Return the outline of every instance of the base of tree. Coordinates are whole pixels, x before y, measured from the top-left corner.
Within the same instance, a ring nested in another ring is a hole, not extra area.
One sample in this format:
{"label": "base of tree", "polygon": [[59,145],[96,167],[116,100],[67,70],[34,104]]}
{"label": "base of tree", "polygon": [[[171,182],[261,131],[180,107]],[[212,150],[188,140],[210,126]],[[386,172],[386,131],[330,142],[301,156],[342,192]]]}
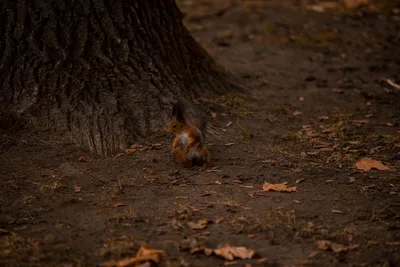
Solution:
{"label": "base of tree", "polygon": [[161,133],[165,129],[171,102],[180,97],[192,98],[205,94],[218,94],[242,89],[234,81],[231,75],[224,71],[193,38],[182,24],[182,16],[174,0],[159,0],[123,1],[91,0],[26,1],[10,1],[1,19],[0,36],[0,53],[1,57],[0,72],[5,74],[0,77],[1,92],[0,105],[1,116],[6,117],[6,112],[14,118],[25,121],[28,129],[50,132],[98,154],[111,155],[118,153],[133,143]]}

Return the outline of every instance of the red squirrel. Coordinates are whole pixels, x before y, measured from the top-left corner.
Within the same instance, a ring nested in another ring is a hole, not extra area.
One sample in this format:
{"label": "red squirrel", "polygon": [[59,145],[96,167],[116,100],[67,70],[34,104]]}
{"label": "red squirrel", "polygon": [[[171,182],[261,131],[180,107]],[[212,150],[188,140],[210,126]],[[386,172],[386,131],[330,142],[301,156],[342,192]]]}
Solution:
{"label": "red squirrel", "polygon": [[176,155],[176,160],[184,166],[192,166],[194,161],[199,160],[206,162],[208,167],[212,166],[210,153],[205,146],[204,142],[206,126],[206,118],[196,109],[194,105],[182,99],[173,104],[172,114],[172,118],[168,125],[168,131],[176,135],[172,143],[172,153]]}

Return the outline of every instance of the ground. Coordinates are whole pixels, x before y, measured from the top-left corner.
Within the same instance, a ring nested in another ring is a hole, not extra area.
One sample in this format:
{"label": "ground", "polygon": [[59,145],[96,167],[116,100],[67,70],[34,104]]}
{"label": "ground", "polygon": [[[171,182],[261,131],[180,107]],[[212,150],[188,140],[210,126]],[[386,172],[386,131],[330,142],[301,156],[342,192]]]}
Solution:
{"label": "ground", "polygon": [[[94,156],[68,145],[47,142],[44,134],[32,136],[1,130],[0,179],[1,192],[0,235],[0,265],[8,266],[94,266],[106,261],[133,257],[142,244],[167,251],[163,261],[171,266],[221,266],[229,263],[221,257],[200,252],[191,254],[191,249],[202,245],[214,249],[224,242],[253,249],[257,254],[250,260],[235,259],[231,266],[354,266],[396,266],[400,261],[400,174],[400,89],[395,86],[400,83],[400,51],[397,46],[400,40],[400,10],[390,0],[352,10],[339,8],[317,12],[307,9],[303,1],[187,1],[179,1],[188,29],[219,63],[239,77],[251,94],[241,97],[229,95],[198,100],[208,113],[213,129],[207,136],[207,145],[212,153],[214,168],[195,167],[181,168],[170,155],[170,138],[167,134],[158,144],[150,143],[113,158]],[[365,156],[383,163],[390,170],[361,171],[353,165]],[[293,192],[262,192],[262,185],[266,183],[284,183],[297,189]],[[329,249],[324,249],[324,239],[339,244]],[[197,230],[190,222],[207,219]]]}

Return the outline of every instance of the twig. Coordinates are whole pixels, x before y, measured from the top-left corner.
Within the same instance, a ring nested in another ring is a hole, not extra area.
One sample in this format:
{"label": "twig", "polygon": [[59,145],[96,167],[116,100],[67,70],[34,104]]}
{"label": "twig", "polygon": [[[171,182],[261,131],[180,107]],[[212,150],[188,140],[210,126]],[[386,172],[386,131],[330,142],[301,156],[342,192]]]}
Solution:
{"label": "twig", "polygon": [[119,188],[121,192],[123,191],[122,186],[120,182],[119,177],[117,177],[117,180]]}
{"label": "twig", "polygon": [[34,138],[40,141],[53,147],[56,149],[58,149],[56,146],[50,143],[39,138],[35,136],[33,136]]}
{"label": "twig", "polygon": [[106,182],[99,178],[81,169],[75,165],[73,164],[71,164],[71,165],[83,173],[97,180],[102,182],[104,185]]}
{"label": "twig", "polygon": [[400,85],[396,84],[396,83],[389,79],[385,79],[386,82],[391,86],[398,90],[400,90]]}

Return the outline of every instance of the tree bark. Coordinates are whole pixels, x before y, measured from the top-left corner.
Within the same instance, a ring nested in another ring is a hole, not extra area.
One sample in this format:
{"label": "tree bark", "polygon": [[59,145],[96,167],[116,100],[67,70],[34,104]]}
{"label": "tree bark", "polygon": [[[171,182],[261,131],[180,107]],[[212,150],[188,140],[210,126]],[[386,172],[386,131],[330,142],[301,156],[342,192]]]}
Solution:
{"label": "tree bark", "polygon": [[180,97],[190,98],[206,93],[223,93],[235,87],[229,74],[223,71],[191,36],[182,24],[182,16],[174,0],[21,0],[15,1],[11,0],[3,10],[0,19],[0,117],[12,117],[26,122],[28,127],[37,131],[47,131],[66,140],[73,140],[78,145],[98,154],[111,155],[135,142],[164,131],[169,101]]}

